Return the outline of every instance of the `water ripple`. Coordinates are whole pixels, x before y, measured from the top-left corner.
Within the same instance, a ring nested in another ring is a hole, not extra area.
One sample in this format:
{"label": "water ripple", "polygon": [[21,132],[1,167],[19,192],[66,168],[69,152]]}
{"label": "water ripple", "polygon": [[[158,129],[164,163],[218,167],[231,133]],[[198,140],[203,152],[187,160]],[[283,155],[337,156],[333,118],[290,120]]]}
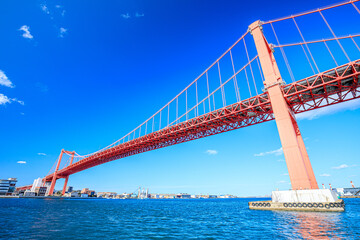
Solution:
{"label": "water ripple", "polygon": [[346,211],[342,213],[285,212],[279,211],[252,211],[248,209],[248,202],[253,199],[216,199],[176,200],[117,200],[95,199],[74,200],[32,199],[0,199],[0,239],[131,239],[360,239],[360,199],[345,199]]}

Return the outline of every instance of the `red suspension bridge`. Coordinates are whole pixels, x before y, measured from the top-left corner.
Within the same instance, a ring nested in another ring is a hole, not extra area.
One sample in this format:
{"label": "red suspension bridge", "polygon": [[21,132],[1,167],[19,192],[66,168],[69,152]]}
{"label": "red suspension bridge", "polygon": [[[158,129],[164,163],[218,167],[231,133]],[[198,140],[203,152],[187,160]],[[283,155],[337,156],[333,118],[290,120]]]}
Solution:
{"label": "red suspension bridge", "polygon": [[[264,22],[257,21],[250,25],[248,30],[226,51],[188,86],[157,112],[125,136],[103,149],[87,155],[79,155],[79,153],[62,150],[59,157],[47,176],[43,179],[44,185],[49,186],[49,195],[53,194],[56,179],[65,178],[65,183],[63,189],[64,193],[70,175],[107,162],[145,152],[272,120],[276,121],[293,189],[317,189],[318,187],[295,116],[296,114],[360,98],[360,50],[359,45],[360,29],[359,25],[360,13],[358,0],[354,0],[286,17]],[[339,24],[339,15],[342,21],[348,21],[347,25]],[[59,168],[66,155],[69,160]],[[300,24],[307,19],[307,24]],[[290,79],[288,84],[285,79]],[[333,28],[333,24],[339,28]]]}

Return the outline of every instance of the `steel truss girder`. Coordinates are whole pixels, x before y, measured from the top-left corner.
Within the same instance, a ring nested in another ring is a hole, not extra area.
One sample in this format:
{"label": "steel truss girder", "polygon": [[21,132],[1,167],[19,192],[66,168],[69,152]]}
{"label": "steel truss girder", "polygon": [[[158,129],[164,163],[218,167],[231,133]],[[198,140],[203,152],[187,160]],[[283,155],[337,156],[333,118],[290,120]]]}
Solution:
{"label": "steel truss girder", "polygon": [[[180,123],[165,128],[108,149],[85,158],[58,171],[57,178],[64,178],[70,175],[107,162],[137,154],[185,142],[233,130],[272,120],[274,119],[270,102],[266,92],[256,96],[225,107]],[[360,60],[355,61],[293,83],[283,86],[284,95],[289,105],[295,113],[299,113],[319,108],[354,99],[360,98]],[[46,181],[52,181],[53,173],[45,177]]]}
{"label": "steel truss girder", "polygon": [[[259,95],[217,110],[177,124],[138,138],[103,151],[90,156],[75,163],[57,172],[57,178],[64,178],[67,176],[100,164],[136,154],[185,142],[213,135],[268,121],[273,119],[271,106],[266,93]],[[49,182],[52,178],[52,174],[44,178]]]}
{"label": "steel truss girder", "polygon": [[360,60],[355,61],[307,78],[287,85],[283,88],[285,97],[289,105],[293,110],[295,114],[324,107],[338,103],[347,101],[358,98],[360,97]]}

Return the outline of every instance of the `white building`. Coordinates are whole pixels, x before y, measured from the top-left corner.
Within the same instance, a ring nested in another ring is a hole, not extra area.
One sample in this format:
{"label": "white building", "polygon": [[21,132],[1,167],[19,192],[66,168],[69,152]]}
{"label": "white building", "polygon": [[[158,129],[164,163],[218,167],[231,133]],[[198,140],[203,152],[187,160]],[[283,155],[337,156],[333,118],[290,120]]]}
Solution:
{"label": "white building", "polygon": [[341,196],[360,196],[360,188],[335,188],[334,190]]}
{"label": "white building", "polygon": [[42,178],[38,178],[34,180],[32,186],[31,191],[34,192],[35,192],[35,191],[37,187],[41,187],[42,185]]}
{"label": "white building", "polygon": [[7,180],[5,179],[0,179],[0,195],[11,195],[15,190],[17,179],[15,178],[8,178]]}
{"label": "white building", "polygon": [[24,196],[27,197],[35,197],[35,191],[27,190],[24,192]]}

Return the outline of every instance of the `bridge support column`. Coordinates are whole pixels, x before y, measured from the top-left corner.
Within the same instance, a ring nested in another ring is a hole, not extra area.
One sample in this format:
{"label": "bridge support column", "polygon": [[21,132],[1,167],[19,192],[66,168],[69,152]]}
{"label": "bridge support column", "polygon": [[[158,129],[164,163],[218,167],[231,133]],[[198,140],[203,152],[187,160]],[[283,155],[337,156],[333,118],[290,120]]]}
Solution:
{"label": "bridge support column", "polygon": [[67,184],[68,182],[69,176],[66,176],[63,188],[62,193],[62,195],[64,195],[66,191]]}
{"label": "bridge support column", "polygon": [[[66,191],[67,184],[68,182],[69,176],[70,175],[66,176],[62,192],[62,195],[64,195]],[[71,157],[70,164],[70,166],[73,162],[75,152],[73,152]]]}
{"label": "bridge support column", "polygon": [[258,54],[262,69],[265,78],[264,85],[267,90],[273,111],[279,134],[290,178],[291,183],[293,190],[310,189],[319,189],[316,180],[307,152],[294,115],[292,111],[289,107],[284,96],[281,86],[283,82],[275,59],[272,50],[263,34],[261,23],[259,20],[248,26],[253,36]]}
{"label": "bridge support column", "polygon": [[53,195],[54,189],[56,183],[57,177],[57,172],[59,168],[61,161],[63,155],[64,149],[62,149],[60,155],[58,159],[57,165],[53,175],[50,187],[48,194],[49,195]]}

